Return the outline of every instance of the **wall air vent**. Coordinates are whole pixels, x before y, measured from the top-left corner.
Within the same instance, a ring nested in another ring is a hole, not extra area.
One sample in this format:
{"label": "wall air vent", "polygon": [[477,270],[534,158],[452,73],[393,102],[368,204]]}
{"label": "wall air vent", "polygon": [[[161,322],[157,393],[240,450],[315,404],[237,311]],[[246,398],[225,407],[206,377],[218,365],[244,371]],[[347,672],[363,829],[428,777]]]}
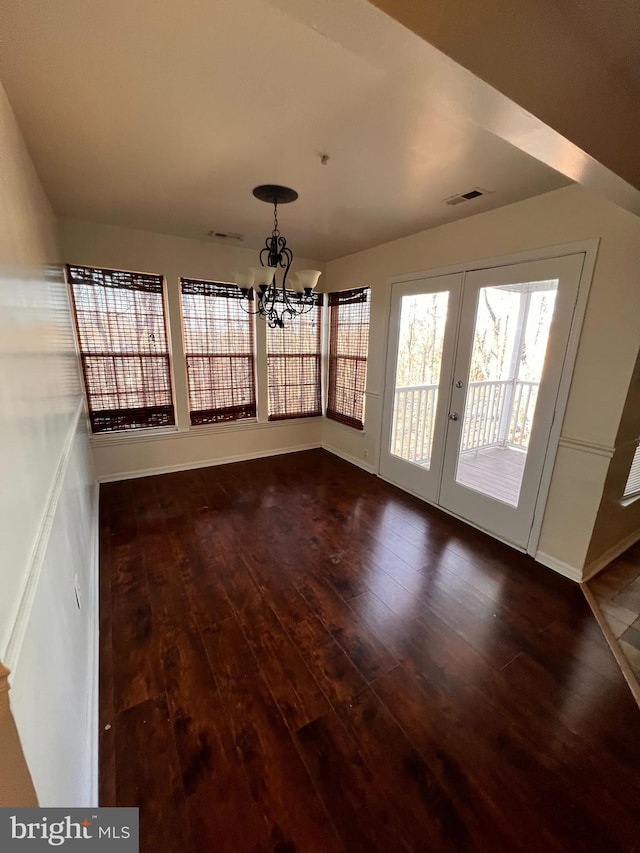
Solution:
{"label": "wall air vent", "polygon": [[224,240],[232,240],[240,242],[244,242],[244,235],[238,233],[232,232],[223,232],[212,230],[208,232],[208,237]]}
{"label": "wall air vent", "polygon": [[485,195],[488,191],[476,187],[464,193],[453,196],[445,200],[445,204],[453,206],[479,197]]}

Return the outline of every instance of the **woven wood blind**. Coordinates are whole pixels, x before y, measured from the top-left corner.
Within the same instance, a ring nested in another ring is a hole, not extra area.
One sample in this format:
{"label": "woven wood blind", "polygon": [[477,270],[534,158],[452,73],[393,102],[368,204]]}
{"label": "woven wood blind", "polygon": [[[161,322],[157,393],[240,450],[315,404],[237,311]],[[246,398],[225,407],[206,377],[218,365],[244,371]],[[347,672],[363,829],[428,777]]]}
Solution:
{"label": "woven wood blind", "polygon": [[191,424],[198,425],[256,417],[254,342],[252,318],[241,307],[241,293],[237,287],[227,284],[186,279],[181,279],[183,319]]}
{"label": "woven wood blind", "polygon": [[91,425],[93,433],[166,426],[175,424],[163,299],[162,276],[67,265],[67,275],[70,286]]}
{"label": "woven wood blind", "polygon": [[321,380],[321,344],[322,294],[314,294],[314,307],[308,312],[288,321],[285,329],[267,327],[267,350],[269,401],[269,420],[277,420],[317,416],[322,415]]}
{"label": "woven wood blind", "polygon": [[364,397],[366,377],[369,332],[370,288],[359,288],[329,294],[330,320],[328,395],[327,417],[357,429],[363,430],[364,420]]}

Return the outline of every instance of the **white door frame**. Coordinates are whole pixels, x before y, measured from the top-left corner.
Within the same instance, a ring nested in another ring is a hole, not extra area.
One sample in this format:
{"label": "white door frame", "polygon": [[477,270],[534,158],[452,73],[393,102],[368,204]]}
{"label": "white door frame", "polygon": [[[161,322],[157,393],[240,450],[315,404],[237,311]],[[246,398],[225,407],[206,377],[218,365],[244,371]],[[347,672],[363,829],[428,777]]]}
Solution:
{"label": "white door frame", "polygon": [[[585,313],[600,240],[595,238],[489,258],[485,258],[437,268],[387,277],[388,298],[387,303],[387,346],[389,339],[393,284],[429,278],[480,270],[532,261],[550,259],[581,253],[585,256],[561,374],[554,417],[549,435],[534,515],[525,553],[535,556],[537,549],[565,412]],[[383,443],[383,426],[387,407],[393,404],[389,386],[390,381],[385,368],[382,393],[383,413],[381,418],[376,468],[379,473]],[[460,318],[458,315],[456,329],[456,340],[458,335]],[[460,520],[475,526],[465,518]],[[444,507],[438,507],[443,511],[448,512]]]}
{"label": "white door frame", "polygon": [[[444,457],[447,422],[445,413],[449,410],[449,401],[456,345],[463,277],[460,273],[447,276],[430,276],[398,283],[398,288],[393,287],[387,338],[386,368],[386,387],[395,389],[396,380],[398,347],[403,297],[425,293],[448,293],[448,307],[442,357],[439,374],[439,390],[430,464],[426,470],[412,462],[392,455],[389,450],[395,405],[382,407],[382,439],[380,446],[379,473],[388,481],[399,485],[393,474],[407,487],[416,495],[426,501],[435,503],[439,498],[440,484]],[[405,289],[404,295],[397,294],[400,288]],[[394,289],[399,298],[394,301]]]}

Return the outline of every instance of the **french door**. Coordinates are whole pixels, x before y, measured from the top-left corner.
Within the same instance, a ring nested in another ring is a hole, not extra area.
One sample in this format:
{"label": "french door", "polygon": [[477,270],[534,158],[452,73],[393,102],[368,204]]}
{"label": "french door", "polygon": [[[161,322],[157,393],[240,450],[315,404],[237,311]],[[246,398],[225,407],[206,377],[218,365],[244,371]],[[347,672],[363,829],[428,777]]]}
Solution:
{"label": "french door", "polygon": [[383,420],[383,447],[379,470],[383,477],[431,502],[438,502],[448,422],[449,391],[455,347],[456,332],[463,277],[461,273],[417,280],[394,285],[391,306],[385,402]]}
{"label": "french door", "polygon": [[396,283],[392,292],[380,473],[383,477],[522,549],[527,547],[537,501],[584,258],[583,253],[554,258]]}

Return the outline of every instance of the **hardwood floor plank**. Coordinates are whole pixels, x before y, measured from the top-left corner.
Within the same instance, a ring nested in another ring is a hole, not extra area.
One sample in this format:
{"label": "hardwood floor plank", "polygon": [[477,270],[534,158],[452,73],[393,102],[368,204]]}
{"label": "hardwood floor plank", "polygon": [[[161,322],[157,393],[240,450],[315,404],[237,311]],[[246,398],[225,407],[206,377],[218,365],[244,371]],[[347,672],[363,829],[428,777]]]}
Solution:
{"label": "hardwood floor plank", "polygon": [[247,775],[254,800],[263,811],[274,849],[338,851],[341,846],[292,740],[288,729],[266,684],[237,620],[232,618],[204,632],[203,637],[211,667],[218,682],[222,701],[227,713],[241,767]]}
{"label": "hardwood floor plank", "polygon": [[[319,541],[315,543],[320,554],[321,567],[321,575],[331,585],[344,601],[348,603],[351,599],[368,591],[368,587],[364,575],[358,563],[357,555],[349,548],[341,548],[326,552]],[[314,548],[309,551],[313,555]]]}
{"label": "hardwood floor plank", "polygon": [[[535,714],[525,711],[529,706],[522,703],[522,693],[514,700],[501,675],[489,678],[486,671],[481,675],[485,696],[472,693],[466,698],[475,685],[471,673],[482,673],[482,662],[475,653],[451,628],[433,621],[425,622],[428,617],[424,616],[410,624],[412,631],[405,631],[403,651],[405,660],[413,666],[419,680],[429,684],[430,690],[439,683],[446,687],[449,703],[454,701],[472,706],[474,715],[479,718],[486,698],[495,700],[486,711],[488,722],[486,731],[491,732],[496,719],[508,712],[515,725],[519,726],[518,742],[528,741],[534,755],[537,743],[549,743],[550,734],[546,724],[551,725],[552,737],[547,768],[539,767],[537,772],[548,774],[547,787],[551,788],[558,783],[555,776],[558,767],[568,768],[577,761],[574,784],[584,787],[587,779],[602,777],[601,769],[572,737],[569,731],[557,726],[558,709],[547,715],[535,694],[528,698],[537,705]],[[589,817],[584,822],[592,824],[592,837],[603,837],[603,843],[612,844],[612,839],[599,829],[596,821]],[[606,799],[612,781],[604,778],[599,799]],[[461,682],[451,682],[448,672],[460,671]],[[466,725],[484,726],[479,719],[474,720],[470,718]],[[447,656],[452,656],[451,666],[446,669],[442,668]],[[618,810],[612,802],[607,810],[611,817]],[[511,753],[523,748],[511,740]],[[431,648],[437,649],[437,660],[431,656]],[[387,698],[392,708],[398,700]],[[485,781],[482,786],[485,791],[491,787]],[[495,734],[496,742],[505,735]],[[491,751],[487,750],[486,759],[490,759]],[[382,679],[382,691],[387,680]],[[594,788],[590,795],[598,796]],[[468,660],[466,672],[462,668]],[[401,654],[399,643],[395,648]],[[621,813],[620,823],[625,824]],[[582,665],[575,661],[578,668]]]}
{"label": "hardwood floor plank", "polygon": [[200,844],[213,846],[216,850],[235,851],[242,844],[246,850],[261,850],[268,846],[268,836],[262,811],[256,806],[247,778],[236,770],[236,748],[222,708],[218,688],[199,632],[217,624],[222,616],[229,618],[232,611],[226,596],[223,605],[216,600],[213,613],[206,612],[200,599],[193,609],[185,583],[185,567],[190,564],[183,551],[180,535],[183,525],[176,515],[176,504],[165,500],[174,515],[162,532],[156,527],[146,530],[144,556],[154,623],[158,633],[164,681],[188,813]]}
{"label": "hardwood floor plank", "polygon": [[313,612],[293,584],[291,574],[282,571],[283,560],[276,556],[276,564],[280,569],[275,569],[269,566],[269,560],[268,549],[262,549],[258,555],[253,548],[250,553],[244,554],[244,561],[251,575],[263,596],[280,619],[286,624],[300,622],[307,619]]}
{"label": "hardwood floor plank", "polygon": [[575,657],[597,672],[613,684],[618,683],[620,674],[614,658],[607,645],[603,642],[601,637],[596,641],[585,635],[577,638],[571,626],[561,621],[555,621],[544,630],[543,636]]}
{"label": "hardwood floor plank", "polygon": [[[459,704],[448,698],[446,683],[439,685],[430,679],[424,679],[419,671],[408,663],[376,682],[375,692],[404,730],[420,754],[439,765],[438,773],[442,779],[455,783],[467,802],[473,803],[490,827],[489,832],[503,833],[510,839],[503,849],[528,850],[528,839],[535,838],[539,849],[558,851],[566,849],[540,821],[535,805],[529,802],[527,791],[529,781],[518,767],[515,774],[502,770],[512,759],[502,735],[503,721],[498,726],[489,711],[478,708],[478,715],[467,715]],[[447,717],[425,713],[425,708],[438,707],[444,703],[448,710]],[[501,821],[502,814],[509,814],[509,821]]]}
{"label": "hardwood floor plank", "polygon": [[163,661],[168,699],[187,807],[194,833],[201,848],[232,852],[241,849],[262,851],[268,844],[268,834],[263,815],[253,798],[246,775],[238,773],[236,747],[223,711],[218,689],[199,635],[185,629],[174,637],[174,645],[164,650]]}
{"label": "hardwood floor plank", "polygon": [[[597,689],[590,693],[584,690],[577,694],[569,693],[564,683],[541,669],[538,663],[523,654],[505,670],[504,675],[507,680],[510,695],[519,696],[526,706],[535,706],[537,721],[526,720],[533,737],[549,737],[549,731],[554,732],[549,742],[549,751],[565,764],[567,751],[579,759],[579,775],[587,781],[596,780],[600,790],[599,798],[603,802],[614,791],[617,803],[632,811],[639,809],[634,787],[640,761],[640,746],[635,738],[629,736],[637,708],[624,689],[607,693]],[[620,724],[613,729],[601,725],[602,718],[617,716]],[[533,692],[531,675],[535,672],[536,682],[547,685],[545,690]],[[609,776],[610,758],[615,761],[615,773]],[[616,803],[607,808],[611,815],[616,809]]]}
{"label": "hardwood floor plank", "polygon": [[347,654],[353,664],[369,683],[379,676],[396,666],[398,662],[360,619],[357,615],[340,597],[330,585],[315,573],[307,573],[305,577],[299,584],[298,588],[302,596],[306,600],[323,623],[331,635]]}
{"label": "hardwood floor plank", "polygon": [[114,708],[116,713],[163,694],[164,690],[160,660],[158,637],[154,630],[148,588],[145,582],[141,582],[135,598],[128,596],[124,602],[114,597],[113,618],[119,628],[113,635],[114,675]]}
{"label": "hardwood floor plank", "polygon": [[193,845],[184,794],[180,782],[172,728],[166,703],[163,698],[144,702],[119,713],[116,723],[116,787],[118,803],[138,807],[140,811],[140,850],[149,852],[159,850],[168,853],[196,853],[200,848]]}
{"label": "hardwood floor plank", "polygon": [[261,598],[255,604],[240,611],[238,617],[263,675],[291,731],[295,731],[330,710],[329,704],[299,651],[265,600]]}
{"label": "hardwood floor plank", "polygon": [[[537,809],[546,812],[567,797],[567,784],[570,780],[575,788],[590,789],[589,778],[599,775],[598,768],[580,743],[570,737],[564,726],[558,726],[557,715],[547,718],[538,704],[528,705],[512,694],[503,673],[497,671],[457,635],[444,626],[420,624],[421,632],[412,637],[405,664],[428,696],[435,694],[437,703],[442,703],[444,690],[448,701],[449,724],[459,732],[473,730],[472,742],[466,747],[483,756],[482,770],[493,766],[493,779],[483,779],[483,790],[490,791],[494,785],[496,802],[505,786],[515,792],[522,788],[521,777],[539,780],[531,791],[521,790],[519,797],[537,804]],[[616,835],[600,825],[599,815],[586,809],[579,818],[585,836],[599,841],[603,849],[615,848]],[[567,810],[559,809],[548,816],[549,824],[554,827],[556,838],[570,838],[574,820],[566,821]],[[376,683],[376,691],[392,710],[397,699],[384,692],[385,678]],[[511,778],[513,768],[493,760],[501,751],[509,755],[518,776]],[[591,797],[584,796],[585,802],[597,794],[591,789]],[[574,803],[574,819],[580,810]],[[517,803],[512,803],[509,808],[517,811]],[[446,737],[442,730],[438,738]]]}
{"label": "hardwood floor plank", "polygon": [[99,784],[99,801],[106,806],[114,806],[116,801],[116,764],[114,726],[115,719],[114,702],[113,618],[111,589],[112,579],[111,556],[111,509],[108,491],[101,495],[99,514],[99,630],[100,654],[99,677],[99,761],[100,765]]}
{"label": "hardwood floor plank", "polygon": [[[409,591],[392,576],[375,566],[370,568],[366,573],[367,591],[376,595],[395,615],[403,620],[409,620],[423,613],[426,608],[426,603],[421,595],[417,595]],[[353,598],[349,603],[353,606]]]}
{"label": "hardwood floor plank", "polygon": [[[397,841],[410,850],[418,849],[426,842],[429,848],[441,851],[472,849],[478,844],[492,844],[497,849],[504,849],[506,839],[496,827],[483,820],[482,810],[475,807],[475,792],[470,791],[463,772],[454,772],[454,767],[450,762],[445,773],[441,772],[441,765],[437,757],[428,756],[428,761],[414,746],[387,709],[374,693],[375,687],[365,691],[356,698],[351,707],[341,709],[339,717],[357,744],[361,755],[373,773],[384,766],[379,782],[386,801],[396,801],[395,811],[398,824]],[[402,799],[395,800],[396,791],[402,791]]]}
{"label": "hardwood floor plank", "polygon": [[198,536],[194,538],[189,522],[185,521],[176,527],[177,548],[176,559],[176,568],[179,572],[191,606],[191,610],[199,624],[213,625],[230,617],[233,612],[222,578],[223,573],[219,565],[212,520],[198,520]]}
{"label": "hardwood floor plank", "polygon": [[542,851],[553,853],[632,851],[640,834],[640,716],[578,587],[515,551],[326,452],[318,450],[104,485],[101,490],[101,552],[100,793],[102,805],[140,805],[143,853],[218,850],[227,853],[366,851]]}
{"label": "hardwood floor plank", "polygon": [[386,852],[390,850],[409,849],[400,842],[401,835],[394,809],[389,807],[377,785],[377,775],[369,770],[335,714],[331,712],[307,725],[297,733],[296,738],[307,766],[348,853]]}
{"label": "hardwood floor plank", "polygon": [[289,624],[289,633],[321,688],[334,707],[344,703],[348,704],[367,687],[367,682],[344,651],[329,633],[319,618],[314,615],[306,620]]}

